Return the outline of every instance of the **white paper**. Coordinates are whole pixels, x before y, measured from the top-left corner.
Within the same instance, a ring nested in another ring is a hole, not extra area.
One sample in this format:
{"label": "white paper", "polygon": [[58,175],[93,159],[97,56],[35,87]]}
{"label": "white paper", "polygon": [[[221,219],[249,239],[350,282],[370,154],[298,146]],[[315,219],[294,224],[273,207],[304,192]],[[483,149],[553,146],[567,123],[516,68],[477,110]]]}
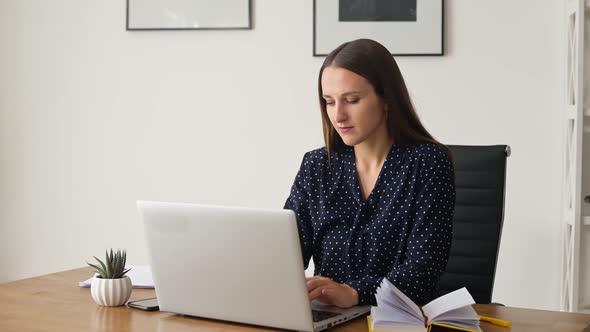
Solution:
{"label": "white paper", "polygon": [[475,310],[470,306],[463,307],[446,312],[440,314],[434,321],[441,323],[450,322],[459,320],[463,322],[470,322],[475,325],[478,325],[480,320],[479,316]]}
{"label": "white paper", "polygon": [[418,306],[408,297],[394,285],[386,278],[384,278],[383,281],[384,290],[382,291],[386,294],[390,294],[391,295],[396,294],[391,298],[401,299],[401,301],[395,301],[402,304],[405,308],[409,309],[413,313],[415,317],[422,317],[422,312]]}
{"label": "white paper", "polygon": [[479,327],[479,317],[477,313],[471,306],[475,302],[465,287],[445,295],[432,301],[421,309],[398,288],[385,278],[378,288],[376,294],[377,307],[372,307],[371,312],[371,318],[374,330],[419,331],[426,331],[427,329],[424,325],[424,316],[428,317],[428,325],[432,322],[446,323],[450,325],[459,326],[474,331],[482,331]]}
{"label": "white paper", "polygon": [[423,321],[419,318],[402,311],[388,310],[388,308],[380,307],[371,307],[371,316],[372,322],[376,324],[389,321],[393,321],[396,323],[408,323],[419,326],[423,325]]}
{"label": "white paper", "polygon": [[465,287],[462,288],[447,294],[434,300],[427,304],[422,308],[424,315],[428,318],[429,322],[435,320],[437,316],[441,314],[452,310],[471,305],[475,303],[474,299],[472,297]]}
{"label": "white paper", "polygon": [[372,307],[371,312],[371,318],[374,330],[391,330],[418,331],[425,331],[423,317],[419,307],[414,303],[388,280],[384,278],[377,290],[376,297],[377,307]]}
{"label": "white paper", "polygon": [[[150,267],[147,265],[131,265],[126,267],[132,269],[126,274],[131,280],[133,288],[154,288],[154,284]],[[92,281],[96,275],[84,281],[79,282],[79,286],[85,288],[90,287]]]}

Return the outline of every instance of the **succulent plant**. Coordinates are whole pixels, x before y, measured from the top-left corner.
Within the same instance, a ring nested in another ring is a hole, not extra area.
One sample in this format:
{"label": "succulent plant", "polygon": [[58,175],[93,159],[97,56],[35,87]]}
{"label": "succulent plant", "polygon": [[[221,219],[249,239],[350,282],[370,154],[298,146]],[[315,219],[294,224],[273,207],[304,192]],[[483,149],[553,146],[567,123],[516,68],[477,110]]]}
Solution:
{"label": "succulent plant", "polygon": [[99,265],[92,264],[87,262],[88,265],[95,269],[98,278],[107,279],[116,279],[123,278],[130,269],[125,269],[126,259],[126,254],[125,250],[118,250],[113,253],[113,249],[110,249],[110,254],[107,249],[105,263],[95,256],[94,257],[99,264]]}

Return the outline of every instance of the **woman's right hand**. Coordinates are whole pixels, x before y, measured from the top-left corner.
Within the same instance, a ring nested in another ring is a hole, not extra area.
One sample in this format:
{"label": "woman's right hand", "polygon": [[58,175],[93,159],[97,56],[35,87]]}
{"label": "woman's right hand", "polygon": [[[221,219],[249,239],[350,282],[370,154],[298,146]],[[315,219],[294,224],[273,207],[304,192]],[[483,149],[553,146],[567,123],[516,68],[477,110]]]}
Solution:
{"label": "woman's right hand", "polygon": [[358,304],[359,302],[357,291],[349,285],[338,283],[329,278],[321,276],[306,277],[307,286],[310,300],[317,300],[323,303],[336,306],[342,308],[349,308]]}

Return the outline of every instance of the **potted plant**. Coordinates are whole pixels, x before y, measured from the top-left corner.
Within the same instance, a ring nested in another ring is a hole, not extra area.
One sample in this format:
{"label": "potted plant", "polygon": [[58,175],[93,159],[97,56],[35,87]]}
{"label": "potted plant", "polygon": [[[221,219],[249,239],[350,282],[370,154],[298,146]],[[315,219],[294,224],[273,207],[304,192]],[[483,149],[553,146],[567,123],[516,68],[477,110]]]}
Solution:
{"label": "potted plant", "polygon": [[87,262],[88,265],[94,268],[97,274],[91,283],[91,295],[96,303],[103,306],[119,306],[125,304],[131,295],[132,285],[130,278],[125,275],[130,269],[125,269],[126,259],[126,251],[118,250],[114,253],[112,249],[106,252],[106,258],[104,262],[94,256],[99,265],[92,264]]}

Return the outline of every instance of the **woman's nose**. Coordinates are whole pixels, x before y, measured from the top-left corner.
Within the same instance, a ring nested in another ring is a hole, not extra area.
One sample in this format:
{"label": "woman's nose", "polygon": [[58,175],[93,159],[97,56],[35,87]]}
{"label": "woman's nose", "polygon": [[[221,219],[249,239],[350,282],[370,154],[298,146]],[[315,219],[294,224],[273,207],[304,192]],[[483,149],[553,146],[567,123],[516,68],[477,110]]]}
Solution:
{"label": "woman's nose", "polygon": [[341,103],[337,103],[334,105],[335,111],[335,118],[336,122],[341,122],[345,121],[347,117],[346,114],[345,110],[342,104]]}

